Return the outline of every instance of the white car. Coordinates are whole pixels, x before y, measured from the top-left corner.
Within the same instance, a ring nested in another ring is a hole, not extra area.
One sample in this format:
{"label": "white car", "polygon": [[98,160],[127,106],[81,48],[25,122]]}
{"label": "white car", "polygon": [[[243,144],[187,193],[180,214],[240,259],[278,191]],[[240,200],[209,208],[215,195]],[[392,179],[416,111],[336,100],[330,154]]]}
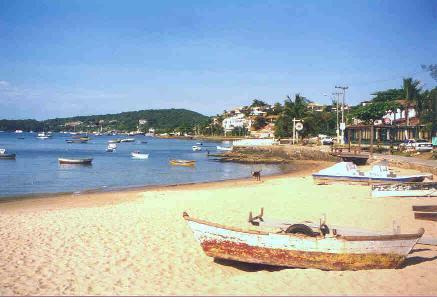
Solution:
{"label": "white car", "polygon": [[416,141],[415,146],[415,150],[418,151],[432,151],[433,147],[432,143],[426,140],[425,140],[420,139]]}
{"label": "white car", "polygon": [[325,137],[321,139],[321,144],[324,145],[332,145],[334,142],[332,137]]}
{"label": "white car", "polygon": [[414,149],[414,150],[422,152],[431,151],[433,148],[432,144],[426,140],[418,139],[420,140],[409,139],[404,140],[399,146],[402,149]]}

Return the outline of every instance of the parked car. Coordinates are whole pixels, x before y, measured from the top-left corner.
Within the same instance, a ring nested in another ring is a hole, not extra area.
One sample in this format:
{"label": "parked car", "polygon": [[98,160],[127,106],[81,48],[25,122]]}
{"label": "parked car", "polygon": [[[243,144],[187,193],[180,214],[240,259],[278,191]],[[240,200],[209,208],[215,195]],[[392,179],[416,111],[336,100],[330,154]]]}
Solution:
{"label": "parked car", "polygon": [[331,145],[335,142],[334,141],[332,137],[325,137],[321,139],[321,144],[324,145]]}
{"label": "parked car", "polygon": [[426,140],[424,140],[420,139],[416,141],[415,146],[416,151],[432,151],[433,147],[432,143]]}
{"label": "parked car", "polygon": [[405,139],[399,146],[400,150],[411,149],[422,152],[431,151],[433,148],[432,143],[431,143],[426,140],[420,139],[416,141],[417,140],[411,139]]}

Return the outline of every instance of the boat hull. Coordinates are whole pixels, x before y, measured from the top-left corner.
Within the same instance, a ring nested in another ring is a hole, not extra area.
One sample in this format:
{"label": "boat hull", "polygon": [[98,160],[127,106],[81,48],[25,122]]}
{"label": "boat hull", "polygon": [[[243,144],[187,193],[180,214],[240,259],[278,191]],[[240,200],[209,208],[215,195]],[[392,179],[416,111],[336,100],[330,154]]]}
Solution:
{"label": "boat hull", "polygon": [[171,160],[168,162],[172,165],[177,166],[185,166],[190,167],[195,166],[195,161],[183,161]]}
{"label": "boat hull", "polygon": [[136,154],[132,153],[131,155],[133,159],[148,159],[149,155],[147,154]]}
{"label": "boat hull", "polygon": [[16,154],[14,153],[10,154],[0,154],[0,160],[12,160],[16,158]]}
{"label": "boat hull", "polygon": [[423,182],[419,183],[412,183],[390,184],[378,184],[372,185],[372,197],[378,198],[381,197],[437,197],[437,182]]}
{"label": "boat hull", "polygon": [[286,234],[270,233],[259,231],[246,231],[235,228],[227,227],[195,219],[184,216],[206,255],[215,258],[251,263],[300,268],[314,268],[324,270],[353,270],[399,268],[408,254],[424,232],[415,234],[370,236],[347,236],[313,237],[297,234]]}
{"label": "boat hull", "polygon": [[315,183],[319,184],[342,183],[350,183],[367,184],[365,185],[376,183],[395,183],[416,182],[421,182],[425,179],[425,175],[410,176],[404,177],[395,177],[391,178],[359,176],[349,176],[333,175],[313,174],[313,179]]}
{"label": "boat hull", "polygon": [[92,158],[86,159],[71,159],[59,158],[58,160],[60,164],[91,164],[93,159]]}

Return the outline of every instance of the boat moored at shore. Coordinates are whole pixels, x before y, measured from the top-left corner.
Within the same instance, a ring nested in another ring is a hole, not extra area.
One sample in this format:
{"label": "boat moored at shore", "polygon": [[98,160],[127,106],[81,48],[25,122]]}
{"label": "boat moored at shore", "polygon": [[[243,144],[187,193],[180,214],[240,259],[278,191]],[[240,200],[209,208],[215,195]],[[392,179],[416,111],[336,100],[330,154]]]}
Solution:
{"label": "boat moored at shore", "polygon": [[409,182],[411,183],[387,184],[376,184],[372,185],[372,197],[378,198],[381,197],[437,197],[437,182]]}
{"label": "boat moored at shore", "polygon": [[321,170],[317,173],[312,174],[314,181],[318,184],[341,183],[341,182],[365,184],[378,183],[393,183],[416,182],[421,182],[426,178],[432,178],[432,174],[422,174],[398,176],[389,169],[386,162],[384,161],[373,166],[371,171],[367,172],[363,172],[358,169],[356,165],[351,162],[340,162],[331,167]]}

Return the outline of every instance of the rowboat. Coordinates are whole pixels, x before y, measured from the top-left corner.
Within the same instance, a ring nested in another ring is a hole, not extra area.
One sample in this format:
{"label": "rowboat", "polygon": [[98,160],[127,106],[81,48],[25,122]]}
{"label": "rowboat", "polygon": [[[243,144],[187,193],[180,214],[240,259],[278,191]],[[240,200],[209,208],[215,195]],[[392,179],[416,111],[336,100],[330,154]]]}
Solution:
{"label": "rowboat", "polygon": [[311,228],[303,224],[295,224],[285,231],[281,230],[276,233],[254,230],[247,230],[222,225],[190,217],[185,211],[183,217],[191,229],[206,255],[215,258],[251,263],[298,268],[313,268],[325,270],[353,270],[399,268],[415,245],[424,233],[424,229],[420,228],[417,233],[409,234],[379,235],[364,236],[360,235],[341,235],[334,230],[330,230],[325,224],[321,224],[318,232],[312,232]]}
{"label": "rowboat", "polygon": [[200,151],[203,149],[199,146],[194,145],[193,147],[192,145],[192,150],[195,151]]}
{"label": "rowboat", "polygon": [[231,151],[234,149],[231,147],[227,147],[217,146],[217,148],[216,146],[217,150],[226,151]]}
{"label": "rowboat", "polygon": [[420,182],[427,178],[432,178],[432,174],[420,174],[414,175],[398,176],[389,169],[386,162],[383,161],[373,166],[370,172],[363,172],[359,170],[356,165],[351,162],[340,162],[331,167],[322,170],[317,173],[312,174],[314,181],[318,184],[338,183],[340,182],[368,184],[375,183],[393,183],[416,182]]}
{"label": "rowboat", "polygon": [[179,166],[194,166],[196,161],[192,160],[171,160],[168,162],[172,165]]}
{"label": "rowboat", "polygon": [[62,164],[91,164],[93,159],[91,158],[58,158],[59,163]]}
{"label": "rowboat", "polygon": [[372,197],[426,197],[437,197],[437,182],[413,182],[409,183],[389,184],[376,184],[372,185]]}
{"label": "rowboat", "polygon": [[137,159],[148,159],[149,155],[150,154],[140,153],[139,151],[135,151],[131,153],[132,158]]}
{"label": "rowboat", "polygon": [[6,160],[12,160],[16,158],[16,154],[14,153],[9,153],[5,150],[7,149],[0,149],[0,161],[1,159]]}
{"label": "rowboat", "polygon": [[121,139],[121,142],[135,142],[135,139],[133,138],[127,138],[125,139]]}
{"label": "rowboat", "polygon": [[119,143],[122,141],[119,139],[112,139],[114,140],[109,140],[108,143]]}

